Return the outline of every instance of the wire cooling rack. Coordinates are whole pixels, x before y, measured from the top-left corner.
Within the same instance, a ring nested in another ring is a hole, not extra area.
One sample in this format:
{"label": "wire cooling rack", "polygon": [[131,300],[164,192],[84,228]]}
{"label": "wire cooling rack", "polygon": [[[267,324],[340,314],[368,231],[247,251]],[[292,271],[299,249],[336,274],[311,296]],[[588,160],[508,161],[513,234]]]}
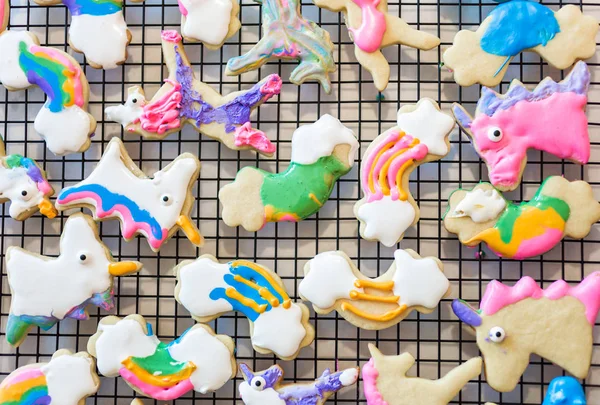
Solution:
{"label": "wire cooling rack", "polygon": [[[149,175],[186,150],[199,156],[203,167],[195,189],[196,201],[193,216],[207,240],[205,247],[198,251],[179,234],[155,255],[144,240],[122,241],[116,220],[100,225],[102,238],[118,259],[137,259],[145,265],[140,274],[116,279],[116,315],[143,314],[161,339],[172,340],[193,324],[189,315],[173,298],[175,280],[170,270],[181,260],[194,258],[201,253],[211,253],[223,261],[239,258],[254,260],[277,271],[295,298],[305,262],[319,252],[341,249],[349,255],[366,275],[373,277],[388,269],[395,249],[362,240],[351,208],[361,196],[358,181],[360,162],[336,184],[333,195],[318,214],[298,224],[269,224],[257,234],[227,227],[219,218],[218,189],[232,180],[239,168],[249,165],[269,170],[284,170],[289,161],[291,133],[299,125],[313,122],[324,113],[331,113],[355,131],[361,143],[361,154],[377,135],[394,125],[397,108],[426,96],[437,100],[446,112],[456,100],[473,111],[480,87],[460,88],[439,64],[442,51],[450,45],[457,29],[475,29],[495,3],[440,1],[390,1],[390,13],[402,16],[409,24],[442,37],[442,47],[423,53],[407,47],[389,47],[384,52],[393,69],[389,87],[378,97],[370,75],[358,66],[342,15],[316,8],[310,1],[303,2],[302,13],[328,30],[334,43],[338,70],[333,76],[333,94],[325,95],[314,82],[298,87],[287,80],[295,62],[270,63],[258,71],[231,78],[223,75],[226,60],[247,51],[260,37],[260,5],[249,0],[241,1],[242,30],[219,51],[208,51],[198,44],[185,44],[187,53],[199,78],[224,93],[247,88],[269,73],[278,73],[285,81],[280,95],[261,107],[253,120],[278,144],[275,159],[262,159],[249,152],[234,152],[188,128],[161,141],[149,141],[123,132],[118,124],[103,121],[104,107],[122,102],[130,85],[142,84],[149,96],[160,87],[165,71],[160,46],[160,29],[179,29],[180,13],[175,1],[148,0],[142,4],[126,4],[125,15],[133,37],[126,65],[106,72],[91,68],[79,54],[73,54],[84,66],[91,87],[91,113],[100,121],[89,152],[62,157],[53,156],[33,129],[33,120],[45,97],[39,89],[14,93],[0,91],[0,131],[5,138],[8,153],[24,153],[44,166],[55,189],[75,183],[91,172],[111,137],[121,136],[133,160]],[[460,186],[468,187],[487,178],[486,169],[465,137],[455,130],[451,136],[452,150],[444,160],[420,166],[411,176],[411,190],[421,208],[421,221],[409,231],[399,246],[441,258],[453,292],[431,315],[412,314],[399,325],[379,332],[359,330],[335,314],[311,316],[317,339],[292,362],[277,361],[274,356],[257,355],[252,349],[246,317],[231,314],[212,323],[218,333],[230,334],[236,340],[238,360],[260,370],[277,362],[284,367],[286,379],[310,381],[325,369],[363,364],[369,359],[367,343],[374,342],[388,355],[409,351],[419,360],[411,373],[436,379],[455,366],[479,353],[473,339],[450,311],[450,299],[458,297],[478,302],[488,281],[495,278],[511,283],[527,274],[546,285],[559,277],[576,282],[598,268],[600,234],[598,224],[584,241],[566,240],[547,254],[522,262],[499,259],[491,253],[476,257],[474,249],[462,248],[455,236],[447,234],[440,221],[450,192]],[[21,365],[46,360],[58,347],[82,351],[105,311],[93,310],[89,321],[66,320],[47,332],[33,331],[17,351],[0,338],[0,375],[5,375]],[[55,256],[65,214],[51,221],[36,215],[22,223],[10,219],[7,204],[1,208],[0,253],[2,274],[0,335],[4,334],[10,302],[10,293],[4,267],[4,252],[11,245]],[[483,377],[470,383],[456,399],[456,404],[481,404],[488,400],[504,404],[540,404],[549,381],[563,371],[535,356],[516,390],[502,396],[487,386]],[[509,195],[516,200],[531,198],[544,177],[563,174],[570,179],[583,179],[593,184],[596,198],[600,198],[600,142],[592,142],[592,162],[581,167],[532,151],[521,186]],[[42,43],[66,50],[68,12],[64,6],[42,7],[24,0],[12,0],[10,29],[28,29],[38,34]],[[515,58],[500,88],[505,91],[510,80],[516,77],[533,86],[548,74],[559,80],[565,73],[549,68],[534,54]],[[87,402],[128,404],[135,394],[121,379],[103,378],[100,392]],[[177,403],[238,404],[237,378],[212,395],[190,394]],[[596,325],[594,358],[591,373],[584,382],[589,404],[600,405],[600,329]],[[600,83],[592,82],[588,108],[592,141],[598,140],[600,117]],[[329,403],[365,404],[361,384],[338,393]],[[578,3],[585,12],[600,19],[600,2],[589,0]],[[590,61],[593,79],[598,80],[598,57]],[[564,3],[543,2],[557,9]]]}

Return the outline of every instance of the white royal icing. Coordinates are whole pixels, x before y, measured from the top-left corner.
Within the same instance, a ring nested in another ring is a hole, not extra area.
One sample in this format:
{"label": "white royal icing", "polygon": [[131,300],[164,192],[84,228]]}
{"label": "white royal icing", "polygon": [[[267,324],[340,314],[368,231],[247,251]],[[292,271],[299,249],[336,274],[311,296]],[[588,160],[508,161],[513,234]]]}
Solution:
{"label": "white royal icing", "polygon": [[182,27],[182,35],[211,45],[220,45],[226,38],[231,20],[232,0],[179,0],[179,4],[187,10],[187,14],[185,22]]}
{"label": "white royal icing", "polygon": [[339,375],[339,380],[342,384],[344,386],[348,386],[353,384],[357,381],[358,377],[358,369],[356,368],[350,368],[345,370],[344,370],[340,376]]}
{"label": "white royal icing", "polygon": [[34,121],[34,128],[45,141],[48,149],[57,155],[61,155],[78,152],[88,141],[90,129],[90,119],[88,113],[76,105],[66,107],[58,112],[52,112],[44,105],[40,110]]}
{"label": "white royal icing", "polygon": [[345,144],[350,145],[350,150],[348,154],[348,161],[350,165],[353,165],[359,145],[355,135],[353,131],[346,127],[336,118],[328,114],[325,114],[313,124],[302,125],[294,131],[292,138],[292,150],[291,161],[296,163],[308,165],[317,162],[319,158],[330,156],[337,145]]}
{"label": "white royal icing", "polygon": [[506,207],[506,201],[499,193],[496,189],[484,190],[480,188],[475,189],[467,192],[463,199],[458,203],[450,216],[451,218],[470,217],[476,223],[483,223],[497,218]]}
{"label": "white royal icing", "polygon": [[50,362],[41,367],[41,371],[45,376],[48,389],[48,395],[50,396],[52,405],[77,405],[79,401],[88,396],[96,393],[98,387],[95,381],[92,372],[92,363],[90,358],[68,354],[52,358]]}
{"label": "white royal icing", "polygon": [[411,226],[414,221],[416,213],[414,208],[410,202],[401,200],[394,200],[389,196],[384,196],[379,200],[371,202],[366,202],[360,206],[357,212],[357,217],[360,221],[365,223],[365,228],[363,234],[366,239],[373,240],[378,240],[386,246],[390,247],[395,245],[398,241],[403,233]]}
{"label": "white royal icing", "polygon": [[137,120],[143,114],[143,107],[146,103],[145,97],[138,89],[131,94],[130,93],[125,103],[126,104],[107,107],[105,111],[106,118],[111,121],[120,123],[125,128],[130,124]]}
{"label": "white royal icing", "polygon": [[23,41],[29,46],[35,45],[34,41],[27,31],[17,31],[9,30],[0,35],[0,60],[0,81],[5,86],[14,89],[24,89],[31,85],[19,64],[19,44]]}
{"label": "white royal icing", "polygon": [[399,111],[397,117],[397,124],[400,129],[406,133],[418,139],[428,147],[428,153],[430,154],[442,156],[447,154],[449,150],[445,138],[454,126],[455,122],[452,117],[438,110],[434,104],[430,99],[423,99],[417,104],[417,108],[411,112],[405,112]]}
{"label": "white royal icing", "polygon": [[[40,191],[37,186],[36,182],[31,179],[27,174],[27,170],[23,167],[7,168],[0,161],[0,198],[5,199],[9,199],[11,203],[9,210],[10,216],[15,219],[24,212],[37,206],[43,200],[45,196],[44,192]],[[27,192],[25,196],[21,195],[23,191]]]}
{"label": "white royal icing", "polygon": [[239,385],[240,396],[242,400],[245,405],[286,405],[286,402],[282,399],[280,397],[278,392],[272,388],[269,388],[261,390],[256,390],[250,386],[249,382],[245,381]]}
{"label": "white royal icing", "polygon": [[256,320],[253,324],[253,328],[251,338],[253,345],[269,350],[275,353],[280,357],[291,357],[297,352],[302,341],[307,334],[302,322],[302,309],[296,304],[292,302],[290,308],[286,309],[281,305],[263,313]]}
{"label": "white royal icing", "polygon": [[208,258],[198,258],[198,259],[180,268],[179,273],[179,287],[178,300],[193,316],[200,317],[208,317],[234,310],[229,302],[222,299],[214,300],[210,298],[210,292],[216,287],[227,288],[230,286],[224,281],[224,276],[229,273],[229,265],[218,263]]}

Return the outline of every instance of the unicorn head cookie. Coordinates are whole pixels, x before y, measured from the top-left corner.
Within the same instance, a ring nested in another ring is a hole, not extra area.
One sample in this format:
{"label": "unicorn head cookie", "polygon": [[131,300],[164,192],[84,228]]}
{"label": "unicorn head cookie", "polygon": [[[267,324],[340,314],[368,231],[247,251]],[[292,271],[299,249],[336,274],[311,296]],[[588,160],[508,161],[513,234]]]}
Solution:
{"label": "unicorn head cookie", "polygon": [[592,359],[593,338],[592,334],[597,314],[600,308],[600,272],[594,272],[577,285],[572,287],[563,280],[558,280],[543,291],[531,277],[524,277],[512,287],[495,280],[488,285],[479,310],[474,310],[462,300],[455,300],[452,305],[453,312],[465,323],[474,329],[478,346],[483,356],[487,383],[494,389],[501,392],[509,392],[515,388],[528,365],[531,354],[535,354],[548,360],[561,367],[578,378],[586,378]]}
{"label": "unicorn head cookie", "polygon": [[141,263],[133,261],[116,262],[108,249],[99,239],[97,226],[90,217],[82,214],[74,214],[69,217],[64,227],[60,242],[60,255],[56,258],[38,255],[18,247],[9,247],[6,254],[6,267],[12,298],[6,333],[7,341],[14,346],[19,346],[26,337],[30,328],[34,326],[47,330],[64,318],[83,320],[88,318],[86,307],[91,304],[107,310],[113,309],[113,277],[135,273],[142,267]]}
{"label": "unicorn head cookie", "polygon": [[191,189],[199,174],[200,164],[197,158],[189,153],[182,154],[166,167],[156,173],[150,178],[145,175],[130,158],[120,138],[113,138],[109,143],[98,165],[86,179],[61,191],[57,199],[56,206],[61,211],[76,207],[86,207],[92,210],[95,220],[120,219],[123,236],[126,240],[131,240],[137,233],[146,237],[151,248],[156,252],[180,227],[193,245],[201,246],[203,238],[189,216],[194,199]]}

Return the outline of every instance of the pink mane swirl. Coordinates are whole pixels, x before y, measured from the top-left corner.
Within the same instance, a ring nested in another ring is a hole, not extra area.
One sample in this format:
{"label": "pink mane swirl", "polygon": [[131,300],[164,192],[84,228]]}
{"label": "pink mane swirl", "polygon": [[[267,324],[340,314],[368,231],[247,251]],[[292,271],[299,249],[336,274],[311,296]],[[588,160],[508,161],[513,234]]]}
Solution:
{"label": "pink mane swirl", "polygon": [[491,281],[488,285],[485,293],[480,305],[480,309],[484,315],[492,315],[507,306],[518,302],[527,298],[531,298],[535,299],[544,298],[555,300],[568,296],[574,297],[584,304],[586,311],[586,318],[591,325],[594,325],[596,317],[600,309],[600,271],[596,271],[588,276],[576,286],[572,287],[563,280],[556,281],[544,290],[539,287],[535,280],[527,276],[522,278],[513,286],[508,286],[496,280]]}
{"label": "pink mane swirl", "polygon": [[143,112],[139,118],[142,129],[155,133],[162,134],[169,130],[177,128],[181,125],[180,118],[180,104],[182,99],[181,88],[181,84],[169,79],[164,80],[169,83],[174,87],[158,99],[144,106]]}

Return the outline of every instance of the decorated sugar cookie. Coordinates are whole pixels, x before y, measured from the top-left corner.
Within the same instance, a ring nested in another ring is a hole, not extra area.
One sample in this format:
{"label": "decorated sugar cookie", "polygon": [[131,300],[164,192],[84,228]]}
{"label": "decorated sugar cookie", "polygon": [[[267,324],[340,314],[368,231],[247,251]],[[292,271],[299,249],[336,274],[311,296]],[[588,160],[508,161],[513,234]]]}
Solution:
{"label": "decorated sugar cookie", "polygon": [[215,50],[221,47],[226,40],[234,35],[242,27],[238,16],[240,8],[237,0],[178,0],[179,8],[182,14],[181,23],[181,32],[184,38],[188,41],[198,41],[203,43],[208,49]]}
{"label": "decorated sugar cookie", "polygon": [[0,34],[0,82],[10,91],[22,90],[38,85],[48,98],[34,120],[34,129],[44,139],[49,150],[58,155],[83,152],[89,148],[90,138],[96,127],[96,121],[88,111],[89,86],[86,78],[78,63],[66,53],[54,48],[40,46],[38,38],[32,32],[8,30]]}
{"label": "decorated sugar cookie", "polygon": [[442,263],[436,258],[430,257],[423,258],[411,249],[406,250],[396,250],[393,263],[384,275],[373,279],[364,276],[345,253],[340,251],[332,251],[319,254],[307,263],[304,268],[305,278],[300,282],[299,293],[303,299],[312,302],[314,310],[320,314],[327,314],[335,310],[349,322],[360,328],[372,330],[385,329],[398,323],[414,310],[424,313],[431,313],[437,306],[442,298],[450,293],[450,283],[443,273]]}
{"label": "decorated sugar cookie", "polygon": [[360,222],[360,234],[365,239],[380,242],[386,246],[392,247],[403,238],[405,231],[419,221],[419,208],[409,190],[409,176],[414,169],[424,163],[439,160],[449,153],[450,147],[448,137],[454,126],[454,121],[449,115],[441,112],[436,102],[424,97],[415,105],[404,106],[398,111],[397,126],[388,130],[376,138],[369,146],[362,160],[361,173],[361,187],[365,196],[354,205],[354,214]]}
{"label": "decorated sugar cookie", "polygon": [[444,225],[449,232],[457,234],[461,243],[471,247],[483,242],[499,256],[520,260],[543,254],[552,249],[566,236],[576,239],[583,239],[590,231],[593,224],[600,220],[600,204],[595,200],[592,189],[589,184],[583,181],[570,182],[563,177],[551,176],[542,183],[532,200],[518,204],[507,201],[490,183],[481,183],[471,190],[459,189],[452,193],[449,200],[449,206],[444,216]]}
{"label": "decorated sugar cookie", "polygon": [[[568,376],[562,376],[560,377],[555,377],[550,383],[544,400],[541,405],[586,405],[587,403],[584,391],[579,381],[572,377]],[[492,403],[487,403],[484,405],[497,405]]]}
{"label": "decorated sugar cookie", "polygon": [[291,142],[292,154],[290,164],[285,172],[272,173],[253,167],[245,167],[237,173],[234,182],[223,187],[219,193],[219,199],[223,207],[222,215],[224,223],[233,227],[241,225],[248,231],[258,231],[268,222],[290,221],[295,222],[302,220],[314,214],[324,205],[331,194],[336,181],[351,170],[358,150],[358,142],[353,132],[331,115],[326,114],[313,124],[303,125],[294,131]]}
{"label": "decorated sugar cookie", "polygon": [[[596,52],[596,34],[598,30],[598,22],[594,17],[583,15],[579,6],[567,5],[555,12],[547,6],[527,0],[509,0],[496,6],[476,31],[462,30],[457,33],[451,47],[444,52],[443,57],[444,65],[453,71],[455,81],[462,86],[469,86],[477,83],[490,87],[498,85],[502,80],[513,57],[523,52],[534,52],[557,69],[566,69],[579,60],[591,58]],[[531,120],[537,123],[541,120]]]}
{"label": "decorated sugar cookie", "polygon": [[258,69],[272,59],[295,60],[300,64],[291,72],[290,81],[295,84],[299,85],[306,81],[314,80],[319,82],[326,93],[331,93],[331,83],[329,74],[336,70],[333,54],[334,46],[330,39],[329,33],[314,22],[306,19],[302,15],[300,9],[301,0],[255,0],[261,4],[262,24],[262,39],[246,54],[229,59],[225,74],[232,76]]}
{"label": "decorated sugar cookie", "polygon": [[363,389],[368,405],[448,405],[469,381],[480,375],[481,371],[482,361],[480,357],[473,358],[448,372],[445,376],[437,380],[429,380],[424,378],[412,377],[406,375],[415,362],[415,358],[409,353],[404,353],[397,356],[385,356],[372,344],[368,344],[372,358],[362,367]]}
{"label": "decorated sugar cookie", "polygon": [[174,270],[178,281],[175,291],[175,299],[183,305],[197,322],[209,322],[230,311],[238,311],[247,317],[250,323],[250,337],[255,351],[264,354],[272,353],[284,360],[290,360],[296,357],[302,348],[310,345],[314,338],[314,330],[309,321],[309,310],[304,304],[291,301],[280,278],[272,271],[255,263],[244,260],[236,260],[222,265],[212,255],[203,255],[197,259],[182,262]]}
{"label": "decorated sugar cookie", "polygon": [[116,377],[120,375],[130,387],[140,394],[161,401],[168,401],[176,399],[192,391],[204,394],[218,389],[236,375],[236,364],[234,356],[234,344],[232,339],[224,335],[217,335],[206,325],[195,325],[187,330],[178,338],[167,344],[160,341],[154,334],[150,326],[141,315],[130,315],[124,318],[113,316],[103,318],[99,323],[97,332],[90,338],[87,348],[91,355],[96,358],[99,372],[106,377]]}
{"label": "decorated sugar cookie", "polygon": [[73,355],[69,350],[63,349],[55,352],[49,362],[31,364],[18,368],[7,376],[0,385],[0,405],[24,405],[28,404],[61,405],[84,405],[86,398],[96,393],[100,385],[100,381],[95,371],[95,364],[93,359],[87,352],[79,352]]}
{"label": "decorated sugar cookie", "polygon": [[483,356],[487,383],[496,391],[509,392],[515,388],[529,363],[530,355],[535,354],[550,361],[578,378],[585,379],[590,368],[593,344],[592,332],[600,306],[600,272],[596,271],[588,276],[579,285],[571,286],[563,280],[555,281],[543,291],[531,277],[524,277],[512,287],[495,280],[490,282],[482,299],[479,310],[475,310],[463,301],[455,300],[451,307],[458,318],[474,329],[478,346]]}
{"label": "decorated sugar cookie", "polygon": [[253,128],[250,123],[250,116],[253,110],[280,92],[282,82],[278,75],[272,74],[250,89],[222,96],[209,86],[195,78],[192,68],[183,47],[181,36],[175,31],[162,31],[162,50],[170,75],[151,100],[147,100],[142,87],[134,86],[129,88],[127,101],[124,105],[107,107],[105,111],[107,119],[122,124],[126,131],[151,139],[162,139],[171,133],[179,131],[189,122],[197,131],[223,143],[229,148],[236,150],[252,149],[268,157],[274,153],[275,147],[263,132]]}
{"label": "decorated sugar cookie", "polygon": [[531,92],[518,80],[514,80],[504,95],[499,94],[488,88],[483,88],[474,119],[470,116],[462,106],[455,104],[453,110],[456,120],[470,138],[476,150],[487,165],[491,183],[500,190],[507,191],[516,189],[520,183],[526,164],[528,149],[537,149],[580,164],[586,164],[590,156],[590,144],[588,132],[588,122],[585,112],[587,101],[587,93],[590,81],[590,73],[585,62],[579,62],[562,82],[556,83],[549,77],[545,79]]}
{"label": "decorated sugar cookie", "polygon": [[135,261],[115,261],[107,247],[100,241],[97,227],[91,217],[78,213],[70,216],[65,224],[60,241],[60,255],[56,258],[39,255],[15,246],[8,247],[6,258],[6,267],[12,297],[6,333],[7,342],[16,347],[24,341],[31,327],[38,326],[44,330],[48,330],[65,318],[84,320],[89,317],[85,307],[93,305],[109,311],[114,307],[113,277],[136,273],[143,265]]}
{"label": "decorated sugar cookie", "polygon": [[314,0],[316,6],[335,12],[343,12],[350,35],[355,45],[355,55],[361,65],[373,75],[374,83],[378,91],[384,91],[388,84],[390,75],[390,66],[381,50],[392,45],[400,44],[423,50],[429,50],[439,45],[440,39],[431,34],[411,28],[402,18],[388,14],[388,0]]}
{"label": "decorated sugar cookie", "polygon": [[130,240],[137,234],[146,237],[152,250],[157,251],[174,234],[181,229],[193,245],[202,246],[203,239],[194,223],[190,220],[190,214],[194,200],[191,190],[199,175],[200,164],[197,158],[189,153],[183,153],[167,166],[150,177],[146,176],[130,158],[120,138],[113,138],[109,143],[98,165],[86,179],[72,186],[64,188],[57,197],[56,206],[59,211],[79,207],[85,207],[91,210],[95,220],[118,219],[121,223],[122,234],[126,240]]}
{"label": "decorated sugar cookie", "polygon": [[314,405],[322,405],[337,392],[344,388],[355,384],[358,378],[359,367],[349,368],[332,374],[329,369],[325,370],[322,375],[313,382],[285,384],[283,382],[283,370],[277,365],[271,366],[266,370],[255,374],[249,367],[242,363],[240,367],[244,381],[239,385],[240,397],[245,405],[295,405],[299,404]]}

